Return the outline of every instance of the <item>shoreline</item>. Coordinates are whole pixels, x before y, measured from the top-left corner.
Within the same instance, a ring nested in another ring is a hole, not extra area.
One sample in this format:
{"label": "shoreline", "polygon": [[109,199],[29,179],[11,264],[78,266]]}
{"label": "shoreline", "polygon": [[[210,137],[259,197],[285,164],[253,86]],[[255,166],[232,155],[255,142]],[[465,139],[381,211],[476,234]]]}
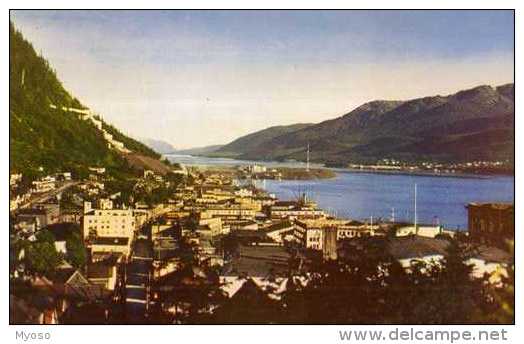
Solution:
{"label": "shoreline", "polygon": [[[484,179],[498,177],[515,177],[516,174],[500,172],[501,173],[491,172],[478,173],[472,172],[439,172],[420,170],[411,170],[407,169],[395,170],[385,170],[369,168],[333,167],[329,167],[315,162],[312,169],[319,170],[328,170],[334,172],[335,176],[316,178],[282,178],[282,180],[307,180],[330,179],[335,178],[337,173],[364,173],[381,174],[436,177],[450,177],[461,178]],[[193,164],[186,163],[184,165],[201,167],[205,166],[209,168],[225,169],[232,168],[239,165],[248,165],[253,163],[257,163],[270,167],[288,169],[305,169],[303,162],[296,162],[297,166],[293,166],[294,163],[288,162],[257,160],[244,160],[236,158],[229,158],[211,157],[203,155],[182,155],[186,158],[214,159],[227,160],[231,160],[230,164],[197,163]],[[282,166],[273,166],[278,164],[282,164]]]}
{"label": "shoreline", "polygon": [[366,169],[344,168],[331,168],[335,171],[341,173],[366,173],[375,174],[398,175],[412,176],[427,177],[451,177],[456,178],[479,179],[487,179],[497,177],[515,177],[511,174],[486,174],[466,173],[462,172],[448,173],[439,173],[428,171],[418,170],[414,171],[404,170],[388,170]]}

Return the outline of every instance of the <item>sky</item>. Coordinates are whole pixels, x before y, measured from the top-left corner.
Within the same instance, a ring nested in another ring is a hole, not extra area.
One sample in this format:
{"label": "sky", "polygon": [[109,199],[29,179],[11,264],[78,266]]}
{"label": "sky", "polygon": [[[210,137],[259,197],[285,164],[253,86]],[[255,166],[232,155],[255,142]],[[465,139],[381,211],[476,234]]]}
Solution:
{"label": "sky", "polygon": [[66,88],[84,104],[134,138],[152,138],[167,141],[178,149],[227,143],[243,135],[271,126],[298,123],[315,123],[341,116],[367,101],[380,99],[401,100],[440,94],[444,95],[483,84],[496,85],[513,82],[514,24],[513,11],[65,11],[11,11],[11,19],[15,26],[51,64]]}

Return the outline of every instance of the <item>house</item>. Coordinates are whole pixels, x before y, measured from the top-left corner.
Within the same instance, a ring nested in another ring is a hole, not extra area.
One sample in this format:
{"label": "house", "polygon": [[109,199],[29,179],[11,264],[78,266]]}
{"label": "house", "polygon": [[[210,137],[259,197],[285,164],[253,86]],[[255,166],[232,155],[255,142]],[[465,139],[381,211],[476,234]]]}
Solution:
{"label": "house", "polygon": [[41,325],[48,324],[58,324],[58,314],[51,301],[47,299],[43,298],[29,301],[25,299],[12,294],[9,294],[9,302],[10,324],[17,324],[21,325],[26,324],[37,324]]}
{"label": "house", "polygon": [[35,181],[32,182],[33,188],[33,192],[38,193],[42,193],[50,191],[55,189],[56,187],[56,181],[55,177],[47,176],[39,180]]}
{"label": "house", "polygon": [[104,167],[89,167],[89,171],[96,172],[94,173],[101,174],[105,174],[105,170],[106,171]]}
{"label": "house", "polygon": [[17,185],[22,179],[22,174],[20,173],[13,173],[15,174],[10,174],[10,187],[13,187]]}
{"label": "house", "polygon": [[18,212],[17,219],[18,222],[31,222],[35,221],[39,224],[39,229],[43,228],[51,224],[57,223],[60,218],[60,207],[58,203],[41,203],[36,205],[32,208],[26,209],[22,209]]}
{"label": "house", "polygon": [[72,176],[71,172],[62,172],[60,173],[56,173],[55,176],[56,180],[66,181],[70,181],[72,180]]}
{"label": "house", "polygon": [[274,223],[269,226],[262,229],[268,237],[272,239],[273,241],[281,243],[284,242],[285,238],[292,239],[293,237],[294,227],[295,229],[294,223],[288,220],[280,221]]}
{"label": "house", "polygon": [[251,278],[243,282],[236,292],[232,295],[230,299],[213,311],[213,322],[221,324],[269,324],[274,323],[279,316],[280,310],[278,302],[270,297],[264,290],[264,287]]}
{"label": "house", "polygon": [[224,265],[220,274],[220,281],[224,284],[223,289],[230,297],[235,294],[245,281],[249,278],[264,286],[273,285],[276,280],[280,286],[280,282],[287,277],[290,272],[290,263],[291,255],[284,247],[280,246],[250,245],[240,245],[237,253],[228,263]]}

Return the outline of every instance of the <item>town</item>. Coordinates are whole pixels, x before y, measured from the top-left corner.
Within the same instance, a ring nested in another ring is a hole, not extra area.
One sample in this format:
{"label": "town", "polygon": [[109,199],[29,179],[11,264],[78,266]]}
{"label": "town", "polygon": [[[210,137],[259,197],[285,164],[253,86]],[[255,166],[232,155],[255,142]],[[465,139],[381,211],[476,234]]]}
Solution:
{"label": "town", "polygon": [[470,273],[476,278],[487,277],[490,285],[499,285],[512,274],[513,255],[508,245],[514,238],[514,209],[512,204],[467,203],[469,229],[467,233],[456,232],[435,224],[411,223],[369,219],[364,221],[347,218],[336,218],[322,209],[304,192],[293,200],[281,200],[254,185],[251,181],[277,172],[258,165],[228,169],[202,169],[178,165],[165,174],[145,169],[133,180],[132,191],[109,187],[111,179],[103,167],[91,166],[88,178],[76,179],[69,171],[47,175],[23,187],[21,174],[12,174],[10,180],[10,249],[11,311],[15,323],[66,324],[172,323],[293,323],[295,318],[279,319],[280,305],[293,282],[303,286],[314,285],[317,265],[352,260],[357,254],[372,262],[372,256],[367,250],[378,245],[407,271],[412,271],[415,262],[431,264],[446,257],[453,242],[460,239],[476,249],[463,259],[473,266]]}

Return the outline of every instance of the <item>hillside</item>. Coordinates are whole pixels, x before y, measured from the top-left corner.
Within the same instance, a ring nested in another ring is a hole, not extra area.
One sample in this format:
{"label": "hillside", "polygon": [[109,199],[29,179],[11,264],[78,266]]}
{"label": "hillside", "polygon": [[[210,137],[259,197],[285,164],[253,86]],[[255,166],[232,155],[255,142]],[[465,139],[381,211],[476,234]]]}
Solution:
{"label": "hillside", "polygon": [[[293,124],[295,125],[281,126],[275,126],[247,135],[235,140],[230,143],[211,153],[207,154],[209,156],[236,157],[240,157],[248,154],[252,154],[260,151],[260,148],[266,143],[276,139],[281,136],[306,128],[313,124]],[[264,159],[264,157],[257,155],[257,159]]]}
{"label": "hillside", "polygon": [[[310,144],[312,161],[340,164],[351,162],[369,163],[384,158],[394,158],[410,161],[432,160],[446,162],[455,162],[477,160],[514,160],[514,84],[509,84],[494,88],[489,86],[481,86],[446,96],[435,96],[403,101],[374,101],[367,103],[340,117],[262,140],[243,148],[237,146],[229,153],[243,159],[290,159],[305,160],[306,145]],[[243,142],[251,136],[256,136],[265,130],[242,137],[234,142]]]}
{"label": "hillside", "polygon": [[[70,171],[79,177],[87,175],[87,166],[105,166],[113,175],[132,172],[121,154],[109,148],[100,130],[95,127],[91,121],[81,120],[78,115],[63,108],[87,109],[80,102],[64,89],[54,70],[42,56],[38,56],[33,47],[10,22],[10,46],[9,50],[10,64],[10,72],[9,76],[10,90],[9,128],[10,132],[10,172],[22,172],[25,178],[32,179],[41,173],[40,166],[45,174],[60,171]],[[124,135],[111,125],[102,122],[103,128],[136,154],[156,159],[160,156],[144,145]]]}

